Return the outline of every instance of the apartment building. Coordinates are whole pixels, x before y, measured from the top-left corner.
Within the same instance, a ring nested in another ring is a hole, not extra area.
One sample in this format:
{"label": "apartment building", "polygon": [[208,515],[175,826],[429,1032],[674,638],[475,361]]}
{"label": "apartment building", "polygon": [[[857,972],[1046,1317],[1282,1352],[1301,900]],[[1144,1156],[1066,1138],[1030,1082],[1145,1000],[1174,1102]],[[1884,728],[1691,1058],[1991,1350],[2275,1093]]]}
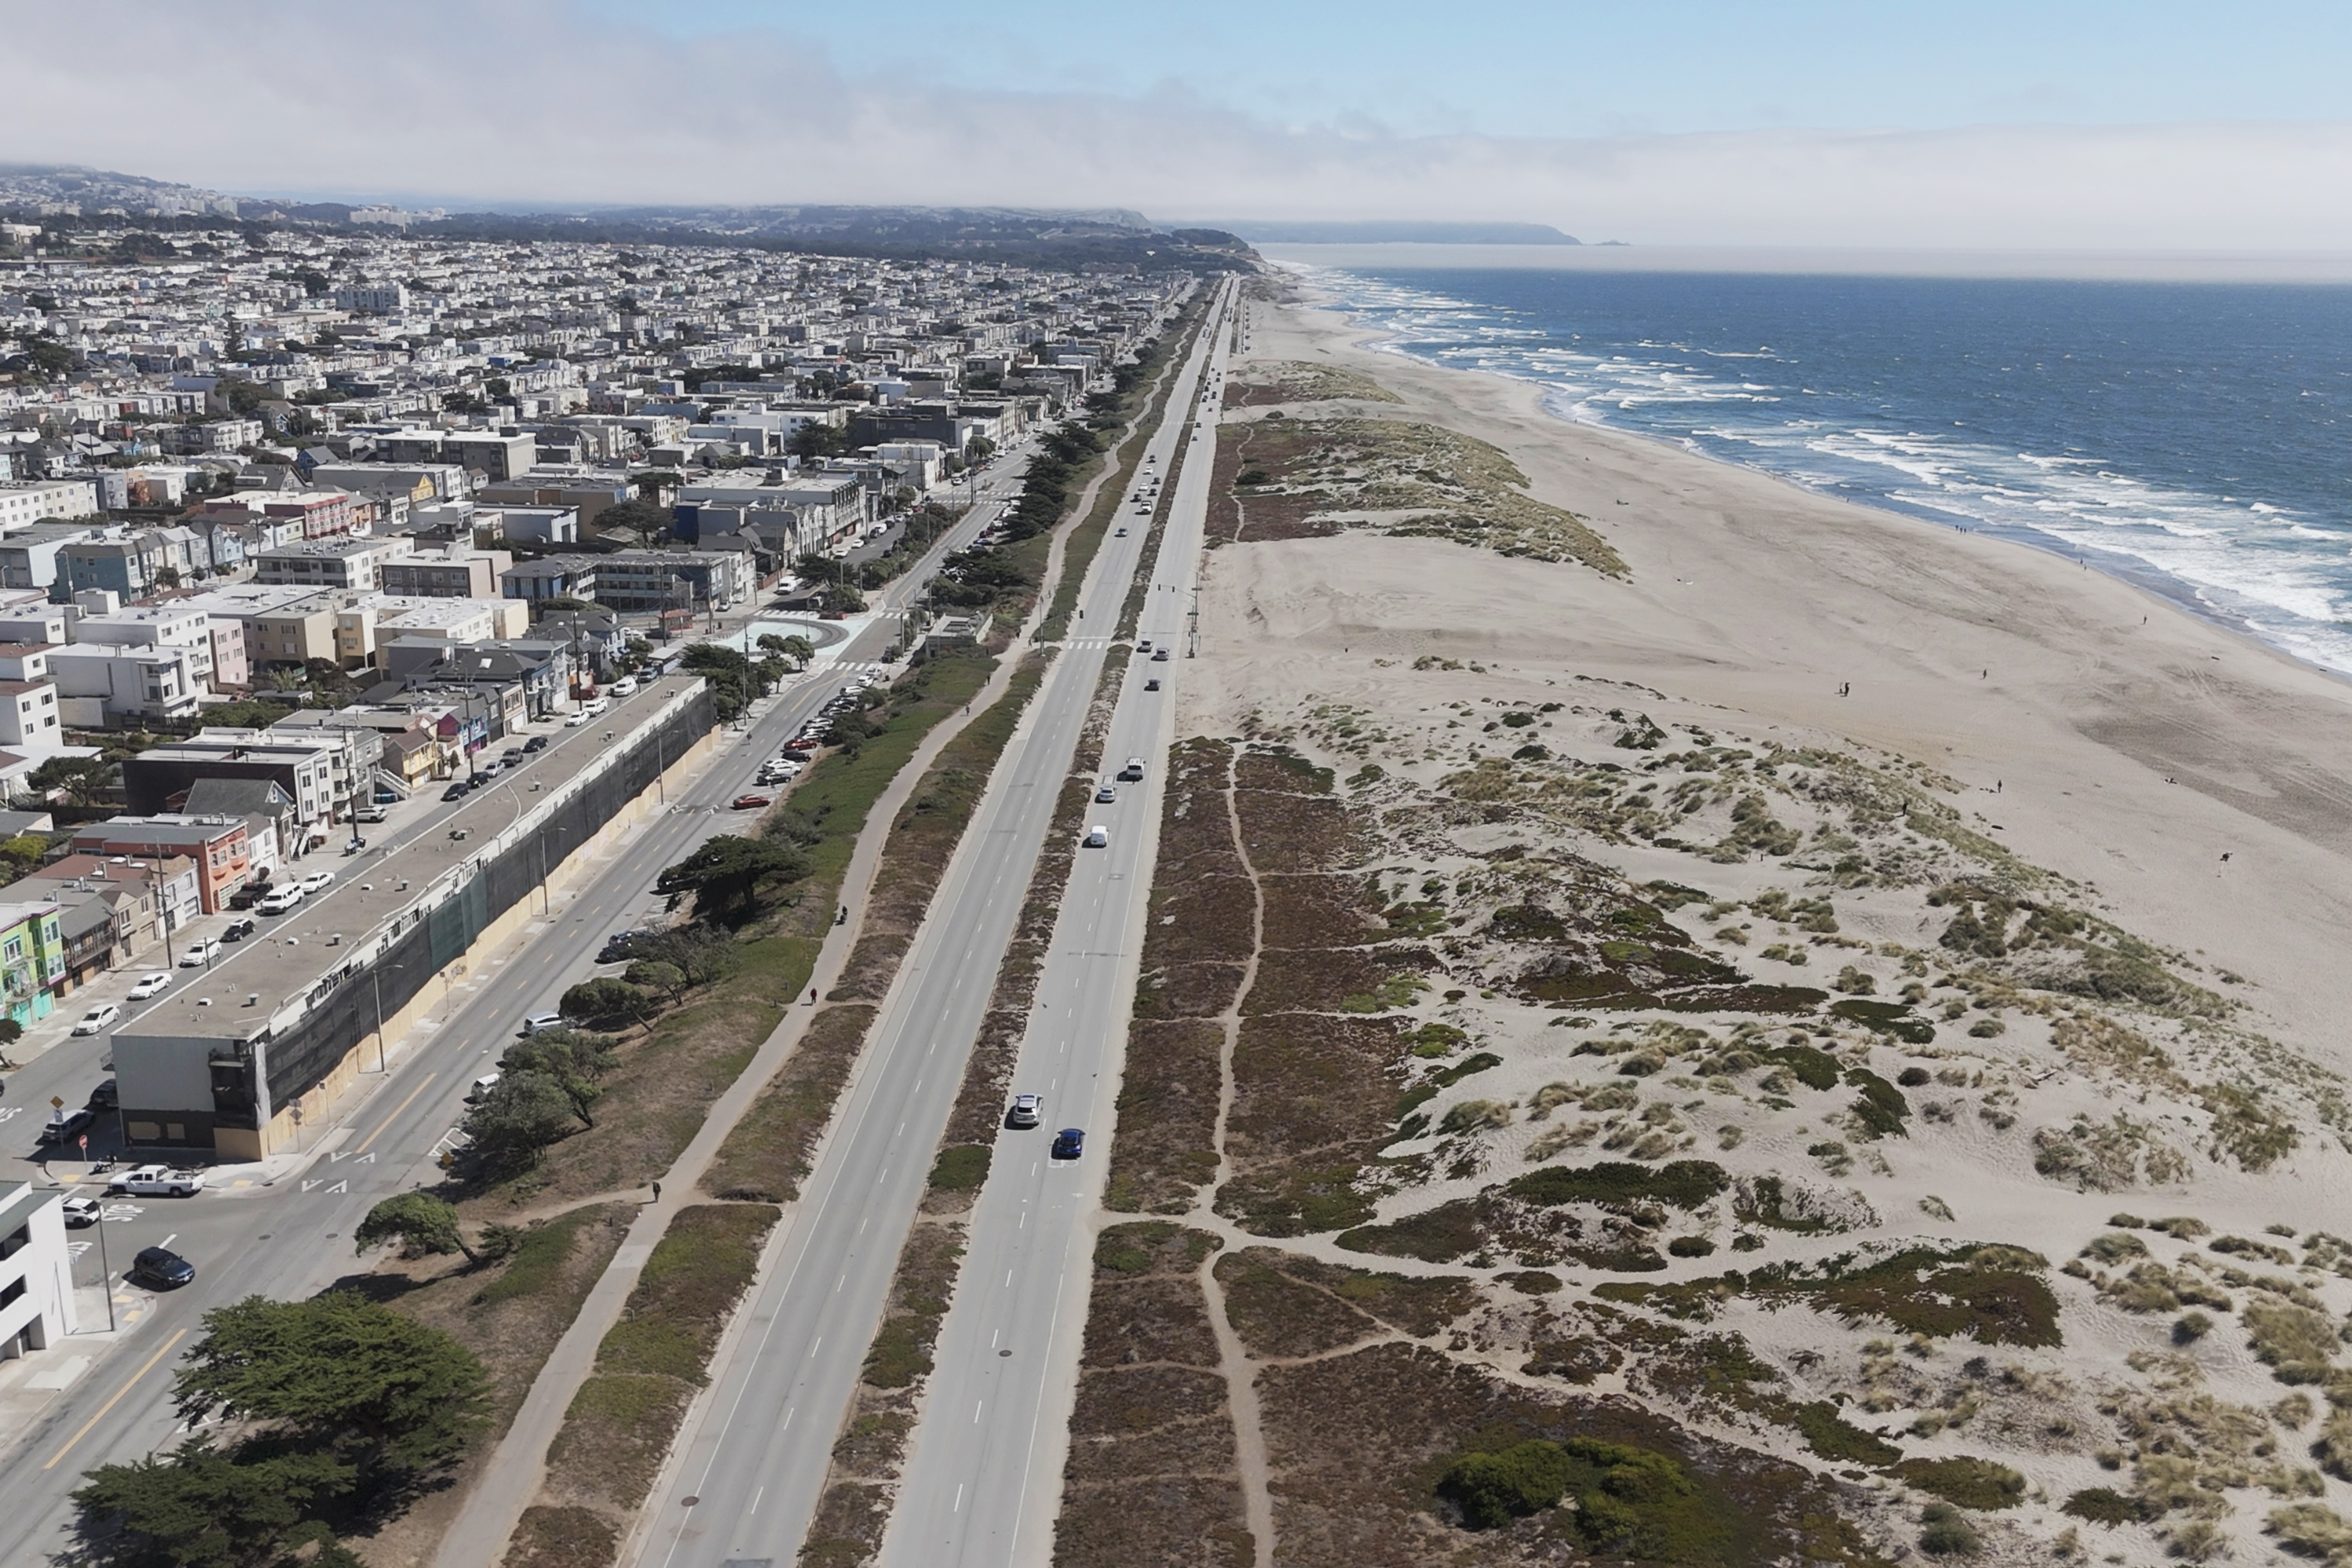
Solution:
{"label": "apartment building", "polygon": [[385,564],[406,558],[412,552],[411,542],[404,536],[315,541],[263,550],[255,554],[256,581],[263,585],[297,586],[325,590],[373,593],[382,591],[381,570]]}
{"label": "apartment building", "polygon": [[79,1330],[69,1250],[67,1244],[62,1205],[66,1191],[19,1181],[0,1184],[0,1361],[56,1347]]}

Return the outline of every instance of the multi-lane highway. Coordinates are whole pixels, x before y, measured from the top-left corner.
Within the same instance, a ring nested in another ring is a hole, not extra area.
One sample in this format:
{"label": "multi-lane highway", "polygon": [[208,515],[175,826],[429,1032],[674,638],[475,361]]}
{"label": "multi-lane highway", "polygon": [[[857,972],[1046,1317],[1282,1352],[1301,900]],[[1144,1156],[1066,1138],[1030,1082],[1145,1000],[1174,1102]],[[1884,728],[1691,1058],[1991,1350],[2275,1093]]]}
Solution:
{"label": "multi-lane highway", "polygon": [[[1107,636],[1075,637],[1057,658],[993,777],[876,1026],[855,1085],[700,1404],[637,1535],[635,1561],[653,1568],[719,1568],[729,1562],[791,1562],[808,1531],[835,1438],[992,989],[1102,668]],[[1107,538],[1083,585],[1075,631],[1113,630],[1139,563],[1147,531],[1132,526],[1127,537]],[[1107,1131],[1116,1043],[1106,1034],[1094,1055],[1070,1058],[1052,1103],[1085,1108]],[[1185,563],[1171,586],[1188,587],[1208,468],[1203,461],[1189,469],[1160,558]],[[1226,284],[1171,395],[1171,414],[1192,407],[1208,376],[1234,293]],[[1131,848],[1150,805],[1117,806],[1111,852],[1087,855],[1139,896],[1150,866]],[[997,1170],[1013,1183],[1027,1179],[1025,1158],[1047,1133],[1004,1134]],[[1124,703],[1118,736],[1153,742],[1138,752],[1164,755],[1165,730]],[[1168,418],[1146,451],[1164,473],[1192,422]],[[1176,632],[1184,595],[1155,583],[1150,624]],[[1086,1160],[1054,1184],[1089,1194],[1100,1180],[1101,1155],[1091,1148]],[[1026,1324],[1029,1373],[1042,1368],[1048,1325]],[[917,1460],[948,1416],[934,1395]],[[1173,664],[1140,664],[1130,683],[1139,691],[1147,671],[1171,672]],[[1129,947],[1129,910],[1108,917]],[[980,1288],[970,1265],[961,1291]],[[1172,700],[1173,680],[1152,701]]]}
{"label": "multi-lane highway", "polygon": [[[512,1038],[519,1016],[545,1007],[593,969],[593,955],[610,932],[639,924],[663,901],[650,891],[658,874],[705,837],[736,826],[726,803],[750,786],[754,771],[848,678],[842,666],[873,658],[897,634],[888,614],[911,602],[946,552],[970,542],[1018,483],[1018,454],[997,465],[972,513],[929,552],[923,563],[878,596],[879,617],[810,677],[787,689],[742,732],[721,735],[719,752],[694,777],[668,792],[668,809],[648,819],[506,954],[478,954],[444,1010],[394,1048],[384,1075],[370,1075],[308,1144],[308,1163],[271,1168],[271,1182],[207,1192],[191,1200],[152,1199],[120,1205],[100,1228],[128,1317],[121,1336],[58,1345],[42,1354],[72,1381],[26,1431],[0,1434],[0,1563],[43,1562],[66,1546],[71,1511],[67,1495],[90,1466],[135,1458],[173,1445],[179,1433],[169,1398],[173,1368],[207,1310],[257,1292],[287,1300],[316,1291],[355,1268],[349,1234],[380,1198],[437,1177],[435,1158],[461,1117],[467,1087]],[[10,1100],[57,1093],[79,1105],[98,1073],[94,1056],[56,1050],[10,1078]],[[139,1247],[166,1242],[198,1264],[194,1284],[157,1298],[118,1283]],[[528,788],[526,773],[492,784],[486,795]],[[97,1278],[96,1251],[77,1258],[78,1278]],[[591,744],[589,731],[567,738]]]}
{"label": "multi-lane highway", "polygon": [[[1092,1215],[1108,1171],[1117,1089],[1137,980],[1185,637],[1213,466],[1215,416],[1227,353],[1222,331],[1207,365],[1151,585],[1137,627],[1138,644],[1177,650],[1170,661],[1139,653],[1129,666],[1104,747],[1106,779],[1130,755],[1147,759],[1145,782],[1120,785],[1117,802],[1093,805],[1089,821],[1110,828],[1108,845],[1076,858],[1037,988],[1038,1006],[1018,1059],[1013,1090],[1044,1095],[1045,1114],[1035,1131],[1001,1131],[988,1180],[971,1215],[961,1278],[934,1352],[935,1370],[883,1553],[884,1568],[992,1568],[1049,1562],[1091,1278]],[[1081,1158],[1058,1161],[1050,1152],[1055,1131],[1068,1126],[1087,1131]]]}

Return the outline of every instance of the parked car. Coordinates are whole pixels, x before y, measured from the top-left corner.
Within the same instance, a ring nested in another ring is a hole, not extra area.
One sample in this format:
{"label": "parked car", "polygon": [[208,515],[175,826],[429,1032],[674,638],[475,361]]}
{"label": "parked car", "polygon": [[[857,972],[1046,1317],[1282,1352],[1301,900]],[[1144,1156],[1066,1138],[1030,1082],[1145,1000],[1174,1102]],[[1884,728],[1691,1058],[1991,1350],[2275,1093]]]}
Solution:
{"label": "parked car", "polygon": [[143,1001],[160,994],[170,986],[173,978],[169,972],[153,972],[142,976],[128,994],[131,1001]]}
{"label": "parked car", "polygon": [[238,942],[252,935],[257,928],[256,921],[249,919],[242,919],[232,922],[223,932],[221,939],[224,943]]}
{"label": "parked car", "polygon": [[323,891],[335,881],[335,872],[322,869],[302,877],[298,884],[305,897]]}
{"label": "parked car", "polygon": [[526,1016],[519,1034],[527,1037],[548,1031],[567,1027],[564,1018],[559,1012],[542,1012]]}
{"label": "parked car", "polygon": [[747,794],[735,798],[731,804],[733,809],[742,810],[761,808],[771,805],[772,802],[770,796],[755,794]]}
{"label": "parked car", "polygon": [[158,1289],[176,1289],[190,1283],[196,1277],[194,1266],[179,1255],[161,1247],[151,1247],[141,1250],[136,1256],[128,1275],[132,1281]]}
{"label": "parked car", "polygon": [[101,1003],[89,1010],[73,1027],[71,1033],[76,1036],[96,1035],[117,1020],[121,1013],[120,1005],[113,1003]]}
{"label": "parked car", "polygon": [[1083,1129],[1065,1128],[1056,1134],[1051,1148],[1051,1156],[1055,1159],[1076,1159],[1082,1156],[1085,1135]]}
{"label": "parked car", "polygon": [[454,802],[462,799],[469,792],[471,785],[467,780],[459,779],[451,783],[442,793],[441,799],[445,802]]}
{"label": "parked car", "polygon": [[92,1089],[87,1101],[93,1110],[102,1110],[115,1108],[119,1102],[119,1085],[114,1078],[107,1078],[100,1081]]}
{"label": "parked car", "polygon": [[1024,1093],[1014,1096],[1007,1118],[1009,1125],[1015,1128],[1030,1128],[1037,1126],[1041,1121],[1043,1099],[1037,1094]]}
{"label": "parked car", "polygon": [[389,810],[383,804],[373,804],[356,809],[353,815],[355,821],[362,823],[383,823],[388,821]]}
{"label": "parked car", "polygon": [[262,916],[278,916],[289,912],[302,901],[304,895],[301,888],[295,884],[288,884],[277,888],[255,906],[256,911]]}
{"label": "parked car", "polygon": [[69,1228],[79,1228],[99,1223],[102,1214],[102,1205],[99,1200],[86,1196],[75,1196],[65,1199],[61,1205],[64,1223]]}
{"label": "parked car", "polygon": [[201,1170],[175,1168],[161,1164],[146,1164],[110,1176],[108,1184],[109,1193],[131,1195],[187,1197],[193,1196],[205,1185],[205,1175]]}
{"label": "parked car", "polygon": [[387,805],[395,804],[403,797],[396,792],[387,788],[377,788],[373,795],[373,803],[379,805]]}
{"label": "parked car", "polygon": [[221,945],[218,937],[199,937],[190,939],[178,959],[178,967],[194,969],[205,967],[218,955]]}
{"label": "parked car", "polygon": [[268,895],[269,889],[266,882],[257,882],[237,889],[228,900],[229,908],[236,910],[250,910],[262,899]]}
{"label": "parked car", "polygon": [[86,1106],[68,1110],[62,1108],[53,1110],[48,1120],[43,1126],[38,1136],[40,1142],[54,1144],[68,1143],[96,1122],[96,1112]]}
{"label": "parked car", "polygon": [[498,759],[486,759],[476,765],[473,776],[475,788],[481,788],[483,784],[498,776],[502,770],[502,765]]}
{"label": "parked car", "polygon": [[523,747],[526,754],[536,753],[546,749],[551,742],[551,738],[543,735],[535,735],[527,740]]}
{"label": "parked car", "polygon": [[1108,831],[1107,826],[1098,825],[1089,826],[1083,841],[1083,847],[1107,847],[1108,841]]}
{"label": "parked car", "polygon": [[499,1072],[494,1070],[478,1076],[473,1082],[466,1098],[468,1103],[478,1103],[485,1100],[499,1080],[501,1076]]}
{"label": "parked car", "polygon": [[520,765],[525,761],[525,752],[519,747],[502,753],[499,760],[500,766],[506,769],[511,769]]}
{"label": "parked car", "polygon": [[610,683],[604,689],[609,697],[616,699],[632,695],[638,689],[637,682],[631,677],[623,677]]}

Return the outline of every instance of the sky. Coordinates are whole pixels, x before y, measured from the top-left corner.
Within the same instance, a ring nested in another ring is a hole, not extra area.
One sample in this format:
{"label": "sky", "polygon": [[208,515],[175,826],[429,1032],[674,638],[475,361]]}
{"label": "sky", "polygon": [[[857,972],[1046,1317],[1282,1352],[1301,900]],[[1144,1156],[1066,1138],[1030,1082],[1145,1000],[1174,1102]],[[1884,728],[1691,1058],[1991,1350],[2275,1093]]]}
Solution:
{"label": "sky", "polygon": [[118,0],[114,5],[12,6],[16,79],[0,100],[0,161],[78,163],[243,193],[487,205],[856,201],[1131,208],[1160,220],[1381,217],[1530,221],[1634,245],[2352,251],[2352,7],[2338,4],[1971,0],[1967,5],[1807,0],[1651,0],[1645,4],[1210,0],[1163,7],[1043,0],[895,0],[886,5],[783,1],[411,0],[392,10],[327,0]]}

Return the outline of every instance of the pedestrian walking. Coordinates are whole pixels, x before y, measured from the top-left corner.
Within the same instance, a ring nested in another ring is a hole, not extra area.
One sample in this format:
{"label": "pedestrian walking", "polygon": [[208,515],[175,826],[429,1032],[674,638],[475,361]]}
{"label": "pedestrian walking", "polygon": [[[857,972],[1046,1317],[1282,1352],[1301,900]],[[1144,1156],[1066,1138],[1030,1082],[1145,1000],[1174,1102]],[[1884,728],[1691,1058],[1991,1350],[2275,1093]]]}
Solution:
{"label": "pedestrian walking", "polygon": [[656,1205],[659,1203],[661,1194],[661,1184],[657,1180],[651,1183],[652,1202]]}

